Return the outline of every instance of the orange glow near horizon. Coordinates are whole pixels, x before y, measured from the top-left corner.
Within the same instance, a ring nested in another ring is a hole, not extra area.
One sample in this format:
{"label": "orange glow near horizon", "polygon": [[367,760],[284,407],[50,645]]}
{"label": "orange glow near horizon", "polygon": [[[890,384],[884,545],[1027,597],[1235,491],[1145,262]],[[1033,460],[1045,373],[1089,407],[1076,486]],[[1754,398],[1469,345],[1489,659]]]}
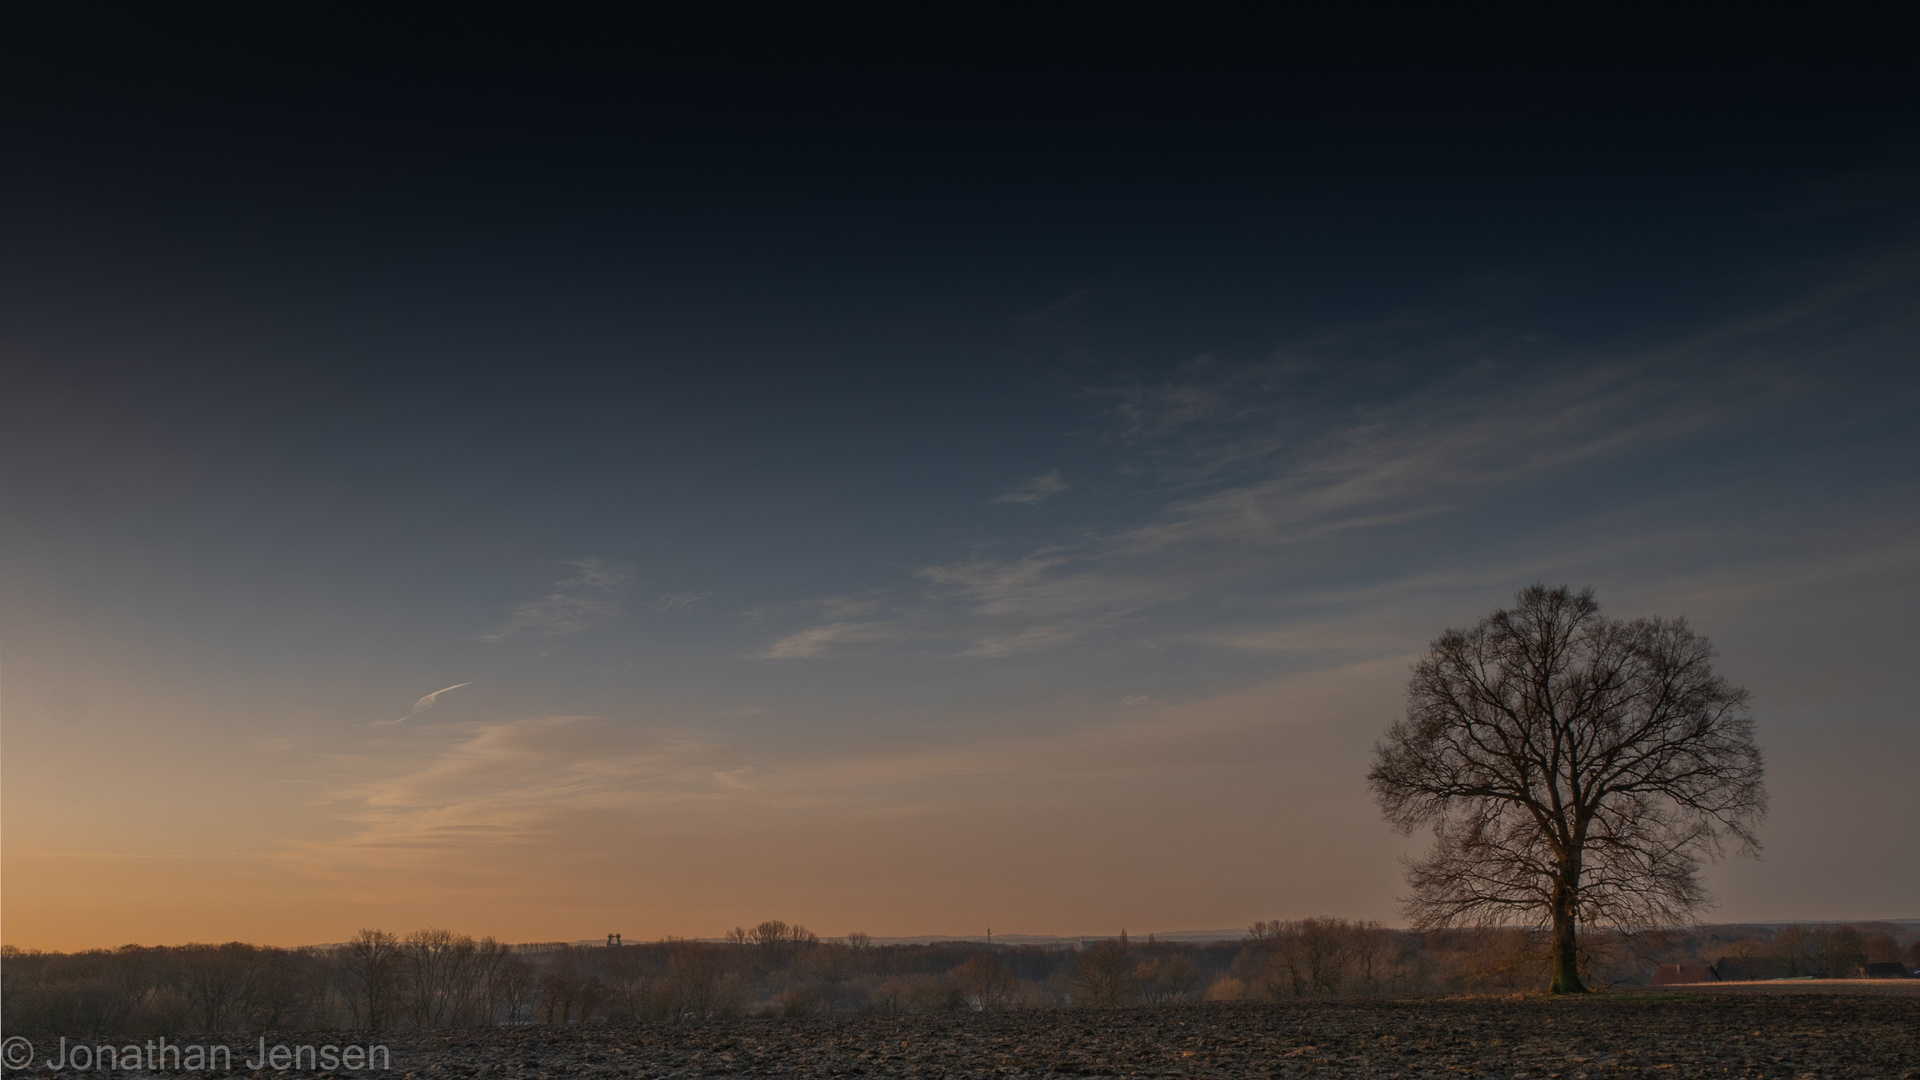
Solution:
{"label": "orange glow near horizon", "polygon": [[[112,803],[56,827],[33,811],[9,814],[4,874],[7,944],[58,950],[219,940],[294,945],[341,941],[363,926],[403,931],[432,925],[509,941],[579,940],[618,930],[634,941],[669,936],[718,937],[731,927],[779,917],[833,936],[858,929],[880,937],[984,932],[1059,934],[1235,927],[1258,917],[1331,911],[1389,920],[1394,854],[1404,843],[1376,823],[1352,770],[1372,736],[1367,714],[1390,704],[1398,661],[1282,682],[1185,706],[1139,707],[1064,736],[780,762],[753,759],[745,748],[678,736],[631,738],[597,717],[556,717],[418,729],[357,756],[330,755],[323,770],[275,776],[310,793],[249,819],[244,809],[276,785],[242,784],[195,810],[180,793],[150,809],[130,834],[119,826],[137,807]],[[169,816],[191,812],[218,823],[220,851],[166,844]],[[224,767],[246,774],[244,751]]]}

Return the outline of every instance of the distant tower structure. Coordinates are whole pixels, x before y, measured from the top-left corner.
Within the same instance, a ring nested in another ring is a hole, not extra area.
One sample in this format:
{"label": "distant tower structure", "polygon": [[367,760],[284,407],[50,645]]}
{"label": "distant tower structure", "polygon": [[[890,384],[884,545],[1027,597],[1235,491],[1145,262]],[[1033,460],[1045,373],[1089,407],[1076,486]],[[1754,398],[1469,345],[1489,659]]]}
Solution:
{"label": "distant tower structure", "polygon": [[609,933],[607,939],[607,947],[616,947],[622,945],[622,935],[618,933]]}

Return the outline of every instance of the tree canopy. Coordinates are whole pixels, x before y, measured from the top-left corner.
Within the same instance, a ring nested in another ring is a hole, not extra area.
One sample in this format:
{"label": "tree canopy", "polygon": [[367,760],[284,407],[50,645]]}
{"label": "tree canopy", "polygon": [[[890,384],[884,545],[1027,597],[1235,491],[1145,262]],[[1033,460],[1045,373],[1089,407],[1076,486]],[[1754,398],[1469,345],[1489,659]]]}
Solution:
{"label": "tree canopy", "polygon": [[1624,621],[1603,617],[1592,592],[1535,584],[1468,630],[1448,630],[1433,643],[1409,680],[1407,713],[1377,746],[1369,782],[1386,819],[1405,833],[1431,825],[1434,849],[1409,864],[1406,911],[1418,926],[1526,922],[1551,928],[1553,991],[1581,992],[1576,937],[1580,925],[1639,927],[1677,923],[1710,902],[1698,878],[1699,865],[1731,849],[1751,854],[1759,847],[1755,830],[1766,809],[1763,767],[1745,692],[1714,673],[1712,645],[1680,619],[1647,618]]}

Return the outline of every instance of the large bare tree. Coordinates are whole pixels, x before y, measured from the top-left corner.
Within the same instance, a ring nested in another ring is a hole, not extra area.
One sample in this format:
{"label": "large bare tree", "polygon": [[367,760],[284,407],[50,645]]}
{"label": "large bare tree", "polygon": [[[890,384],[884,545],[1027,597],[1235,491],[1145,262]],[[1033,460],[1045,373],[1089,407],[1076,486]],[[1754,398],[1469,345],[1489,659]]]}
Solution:
{"label": "large bare tree", "polygon": [[1713,648],[1681,619],[1616,620],[1602,616],[1592,592],[1533,585],[1469,630],[1449,630],[1433,643],[1409,682],[1407,714],[1377,747],[1369,782],[1386,818],[1405,833],[1430,824],[1436,837],[1431,853],[1409,864],[1407,914],[1421,927],[1522,922],[1550,928],[1553,992],[1582,992],[1576,937],[1580,926],[1641,927],[1677,923],[1709,901],[1698,879],[1699,864],[1732,848],[1752,854],[1766,799],[1746,692],[1713,673]]}

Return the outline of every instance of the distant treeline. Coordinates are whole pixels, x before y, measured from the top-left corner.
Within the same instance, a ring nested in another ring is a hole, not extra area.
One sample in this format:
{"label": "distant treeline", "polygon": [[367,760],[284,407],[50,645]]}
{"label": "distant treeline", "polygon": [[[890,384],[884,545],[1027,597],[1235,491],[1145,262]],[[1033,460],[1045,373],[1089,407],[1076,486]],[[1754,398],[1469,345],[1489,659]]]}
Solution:
{"label": "distant treeline", "polygon": [[[874,945],[864,933],[828,940],[778,919],[735,930],[723,942],[675,940],[601,947],[563,944],[506,945],[432,929],[403,936],[366,929],[345,945],[286,949],[237,943],[45,953],[6,948],[0,952],[0,1016],[9,1035],[95,1037],[223,1032],[587,1023],[692,1022],[746,1014],[809,1015],[1081,1007],[1338,995],[1500,992],[1537,988],[1543,977],[1540,938],[1521,930],[1407,931],[1333,918],[1255,923],[1244,940],[1196,944],[1115,938],[1049,946],[967,943]],[[1729,928],[1663,935],[1594,936],[1588,964],[1598,984],[1643,983],[1658,963],[1700,960],[1705,954],[1778,957],[1798,974],[1843,968],[1886,952],[1901,957],[1896,927],[1765,930]]]}
{"label": "distant treeline", "polygon": [[1802,978],[1857,978],[1864,964],[1898,962],[1910,968],[1920,968],[1920,928],[1889,923],[1807,925],[1792,924],[1769,929],[1744,926],[1709,926],[1642,935],[1635,943],[1641,952],[1665,963],[1700,963],[1716,966],[1721,979],[1729,981]]}

